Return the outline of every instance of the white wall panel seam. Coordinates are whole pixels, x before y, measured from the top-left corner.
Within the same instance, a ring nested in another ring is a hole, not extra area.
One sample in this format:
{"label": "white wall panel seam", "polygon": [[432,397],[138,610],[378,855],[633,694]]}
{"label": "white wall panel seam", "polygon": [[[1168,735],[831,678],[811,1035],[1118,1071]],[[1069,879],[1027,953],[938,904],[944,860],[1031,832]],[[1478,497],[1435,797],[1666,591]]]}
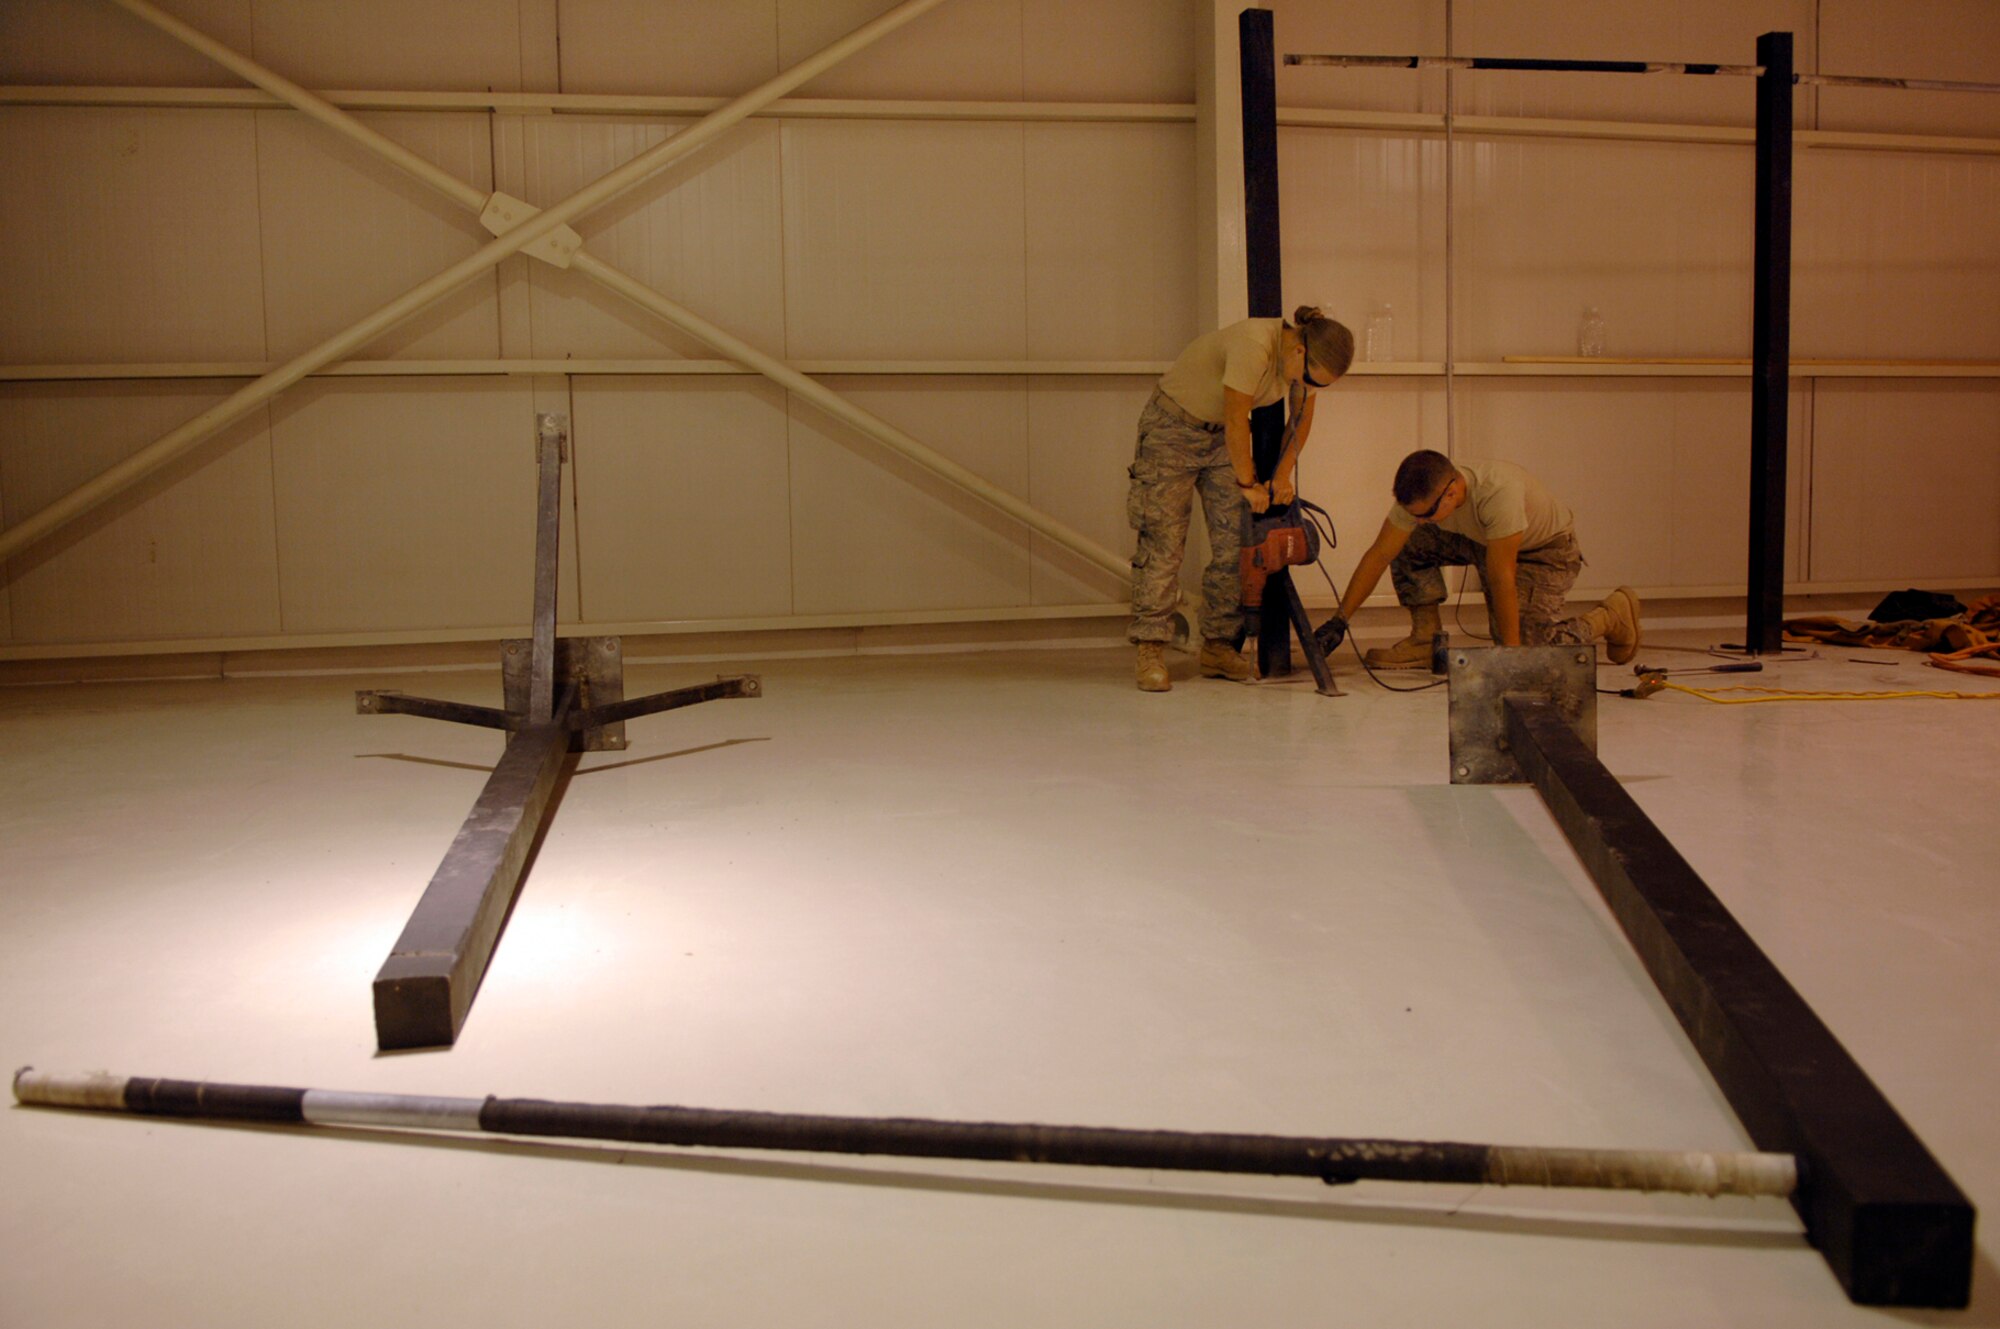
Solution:
{"label": "white wall panel seam", "polygon": [[[278,489],[278,448],[276,420],[267,402],[260,411],[265,423],[265,449],[267,453],[267,483],[272,516],[271,533],[274,575],[271,591],[276,600],[273,617],[281,634],[287,631],[283,546]],[[256,183],[255,198],[257,211],[259,312],[263,354],[268,358],[271,354],[268,245],[269,237],[264,214],[264,175],[262,159],[263,113],[252,116],[252,163]]]}
{"label": "white wall panel seam", "polygon": [[276,421],[270,405],[266,403],[261,412],[264,422],[264,446],[267,456],[267,483],[271,514],[271,533],[273,572],[271,591],[276,600],[273,616],[281,633],[288,630],[285,613],[283,541],[279,518],[277,440]]}
{"label": "white wall panel seam", "polygon": [[[1033,319],[1031,303],[1031,232],[1027,138],[1028,126],[1024,123],[1015,126],[1020,189],[1021,228],[1020,297],[1023,316],[1020,329],[1019,353],[1024,360],[1030,355]],[[1029,501],[1034,493],[1034,455],[1029,397],[1031,388],[1029,380],[1025,376],[1019,380],[1021,399],[1021,431],[1019,441],[1022,452],[1022,498]],[[1035,536],[1031,533],[1027,542],[1025,603],[1033,604],[1035,590]],[[1025,87],[1026,20],[1024,7],[1017,6],[1023,55],[1022,81]]]}
{"label": "white wall panel seam", "polygon": [[[786,606],[789,613],[797,614],[799,594],[798,552],[801,544],[799,501],[799,458],[797,454],[797,399],[787,390],[784,395],[784,433],[787,531],[786,552]],[[776,203],[779,219],[779,272],[780,356],[790,363],[794,354],[791,338],[793,314],[788,255],[790,238],[787,186],[794,135],[787,131],[787,123],[781,121],[776,149]],[[772,67],[781,67],[784,44],[783,30],[784,6],[772,0]]]}

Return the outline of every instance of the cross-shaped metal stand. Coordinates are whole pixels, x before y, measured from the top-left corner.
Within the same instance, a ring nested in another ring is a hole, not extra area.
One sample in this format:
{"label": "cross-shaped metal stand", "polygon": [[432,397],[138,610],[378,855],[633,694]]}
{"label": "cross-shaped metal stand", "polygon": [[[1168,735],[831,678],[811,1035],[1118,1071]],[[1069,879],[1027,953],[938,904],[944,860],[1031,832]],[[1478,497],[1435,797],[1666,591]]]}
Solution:
{"label": "cross-shaped metal stand", "polygon": [[507,747],[373,983],[378,1048],[385,1050],[449,1045],[455,1041],[499,938],[555,790],[571,769],[570,752],[625,748],[624,720],[717,699],[762,695],[757,675],[721,677],[716,682],[624,700],[621,641],[615,637],[557,639],[555,632],[561,464],[567,456],[567,418],[547,413],[537,417],[538,498],[533,637],[502,643],[504,709],[407,696],[397,691],[358,691],[358,712],[410,714],[508,731]]}

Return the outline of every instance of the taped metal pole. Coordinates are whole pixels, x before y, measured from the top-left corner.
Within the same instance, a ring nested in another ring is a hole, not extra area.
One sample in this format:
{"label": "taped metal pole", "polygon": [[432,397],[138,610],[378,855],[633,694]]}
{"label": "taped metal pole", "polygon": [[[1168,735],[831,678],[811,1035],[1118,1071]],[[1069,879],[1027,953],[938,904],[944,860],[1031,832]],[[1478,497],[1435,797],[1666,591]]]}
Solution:
{"label": "taped metal pole", "polygon": [[[1131,562],[1035,508],[774,357],[744,341],[601,259],[580,251],[569,255],[567,265],[738,363],[765,376],[799,398],[1052,541],[1093,566],[1125,581],[1131,576]],[[342,137],[375,154],[469,210],[482,213],[490,196],[381,135],[328,101],[163,12],[146,0],[113,1],[246,80],[278,97]]]}
{"label": "taped metal pole", "polygon": [[602,177],[575,194],[490,241],[478,251],[236,393],[31,516],[0,533],[0,560],[11,556],[141,480],[323,366],[354,351],[504,260],[708,143],[734,125],[850,55],[935,7],[942,0],[906,0],[900,5]]}
{"label": "taped metal pole", "polygon": [[169,1116],[330,1126],[352,1125],[610,1140],[687,1147],[745,1148],[1308,1177],[1334,1183],[1368,1180],[1681,1192],[1705,1195],[1789,1196],[1799,1184],[1795,1159],[1785,1154],[1563,1148],[1192,1132],[902,1118],[869,1118],[692,1108],[363,1093],[99,1075],[59,1076],[23,1068],[14,1076],[14,1095],[23,1105],[83,1108]]}

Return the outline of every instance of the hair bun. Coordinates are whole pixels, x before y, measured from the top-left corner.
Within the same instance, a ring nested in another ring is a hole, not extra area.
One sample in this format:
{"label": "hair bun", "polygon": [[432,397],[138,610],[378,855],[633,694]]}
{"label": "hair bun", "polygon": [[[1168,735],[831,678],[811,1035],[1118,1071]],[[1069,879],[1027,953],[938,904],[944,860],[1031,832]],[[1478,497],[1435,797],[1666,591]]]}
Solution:
{"label": "hair bun", "polygon": [[1325,317],[1317,306],[1303,305],[1297,308],[1293,316],[1293,322],[1297,325],[1302,327],[1311,322],[1323,319]]}

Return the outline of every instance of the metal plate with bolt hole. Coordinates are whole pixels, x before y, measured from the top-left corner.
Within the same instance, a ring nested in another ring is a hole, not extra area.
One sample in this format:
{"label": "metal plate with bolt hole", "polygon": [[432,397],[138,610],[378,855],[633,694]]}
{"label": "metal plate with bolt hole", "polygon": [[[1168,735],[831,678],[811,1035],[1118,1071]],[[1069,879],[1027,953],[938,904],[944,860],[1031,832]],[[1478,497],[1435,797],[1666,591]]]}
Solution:
{"label": "metal plate with bolt hole", "polygon": [[[577,710],[623,701],[622,639],[615,636],[557,638],[555,660],[557,687],[572,680],[578,684]],[[527,713],[532,643],[531,639],[509,639],[502,642],[503,687],[506,707],[517,714]],[[572,740],[572,750],[626,750],[627,744],[623,721],[578,733]]]}
{"label": "metal plate with bolt hole", "polygon": [[1450,649],[1447,654],[1451,783],[1522,783],[1528,779],[1509,750],[1503,701],[1511,693],[1551,700],[1590,750],[1596,751],[1596,651],[1592,645]]}

